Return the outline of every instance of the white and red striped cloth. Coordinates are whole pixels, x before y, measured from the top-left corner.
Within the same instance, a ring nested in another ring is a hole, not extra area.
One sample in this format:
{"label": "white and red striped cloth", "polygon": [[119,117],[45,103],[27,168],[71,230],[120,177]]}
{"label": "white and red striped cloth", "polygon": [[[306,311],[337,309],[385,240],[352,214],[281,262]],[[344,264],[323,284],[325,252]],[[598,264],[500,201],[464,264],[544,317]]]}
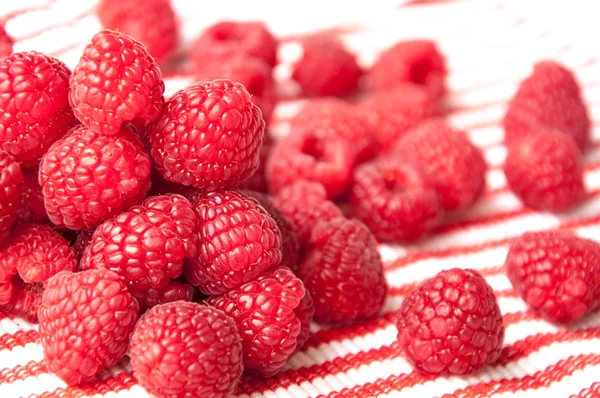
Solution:
{"label": "white and red striped cloth", "polygon": [[[305,0],[301,2],[174,0],[185,45],[205,26],[220,19],[263,19],[281,38],[289,38],[281,48],[282,65],[275,71],[279,80],[288,81],[290,64],[299,54],[292,37],[311,31],[334,28],[366,67],[372,63],[378,52],[403,38],[432,37],[448,57],[451,123],[468,131],[473,142],[482,149],[489,164],[486,193],[471,210],[448,221],[435,236],[413,247],[381,246],[391,291],[381,317],[352,327],[332,328],[314,327],[314,333],[304,349],[293,357],[281,373],[270,379],[244,379],[237,390],[238,397],[427,397],[530,396],[545,394],[554,397],[600,397],[600,312],[569,328],[553,325],[535,317],[513,290],[502,268],[511,240],[526,231],[556,228],[572,230],[580,235],[600,241],[600,60],[596,40],[600,35],[595,2],[584,0],[564,2],[537,0],[465,0],[449,2],[422,2],[379,0],[375,2],[358,2]],[[508,189],[501,169],[505,156],[500,122],[507,101],[535,61],[545,58],[556,59],[573,69],[578,77],[593,120],[592,144],[586,154],[586,184],[591,195],[581,207],[561,215],[538,213],[524,208]],[[478,269],[495,290],[506,326],[505,346],[499,362],[472,377],[432,377],[415,372],[401,356],[396,343],[395,314],[403,298],[423,280],[451,266]],[[36,326],[17,319],[12,320],[0,314],[0,397],[147,397],[145,390],[136,383],[126,362],[102,374],[101,381],[74,389],[46,371]],[[6,31],[16,39],[15,51],[38,50],[58,57],[73,68],[84,46],[100,26],[92,11],[96,0],[0,0],[0,20],[6,20]],[[273,131],[285,135],[287,119],[297,111],[298,101],[286,101],[276,109]],[[192,81],[187,75],[166,76],[167,93],[171,93]]]}

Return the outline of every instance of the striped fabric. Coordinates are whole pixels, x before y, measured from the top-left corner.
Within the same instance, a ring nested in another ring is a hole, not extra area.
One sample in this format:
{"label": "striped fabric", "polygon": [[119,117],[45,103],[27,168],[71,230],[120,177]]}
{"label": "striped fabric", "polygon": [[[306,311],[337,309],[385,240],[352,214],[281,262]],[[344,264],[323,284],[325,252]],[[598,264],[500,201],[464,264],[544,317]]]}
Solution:
{"label": "striped fabric", "polygon": [[[433,37],[448,57],[450,97],[450,123],[467,131],[473,142],[482,149],[489,164],[485,194],[468,213],[451,217],[435,236],[413,247],[380,246],[391,290],[382,314],[374,320],[350,327],[327,328],[314,325],[313,334],[305,348],[293,357],[281,373],[271,379],[245,378],[237,390],[237,397],[450,397],[508,396],[600,397],[600,312],[571,327],[557,327],[536,317],[512,289],[502,267],[511,241],[526,230],[569,229],[584,237],[600,240],[600,63],[596,40],[600,29],[596,21],[595,2],[583,0],[565,2],[536,0],[389,1],[355,2],[305,0],[301,2],[173,0],[180,19],[184,46],[205,26],[219,19],[264,19],[283,42],[280,53],[283,63],[275,69],[283,95],[289,98],[277,107],[271,129],[277,136],[287,133],[286,121],[298,110],[297,88],[289,81],[290,65],[300,54],[294,39],[308,31],[321,30],[340,35],[364,66],[370,66],[379,51],[404,38]],[[590,194],[583,206],[561,215],[534,212],[523,207],[507,188],[502,168],[506,153],[500,123],[507,101],[535,61],[552,57],[576,71],[593,120],[592,143],[586,154],[585,180]],[[403,299],[423,280],[451,266],[478,269],[495,290],[506,326],[505,346],[498,362],[475,376],[437,378],[415,372],[401,356],[396,342],[395,313]],[[101,375],[101,381],[79,388],[67,387],[61,380],[46,371],[36,326],[0,315],[0,397],[149,397],[133,378],[127,361]],[[100,26],[93,13],[94,0],[0,0],[0,19],[6,20],[6,31],[16,39],[15,51],[38,50],[57,56],[72,67],[76,64],[83,46]],[[165,74],[168,94],[182,88],[192,80],[183,70]]]}

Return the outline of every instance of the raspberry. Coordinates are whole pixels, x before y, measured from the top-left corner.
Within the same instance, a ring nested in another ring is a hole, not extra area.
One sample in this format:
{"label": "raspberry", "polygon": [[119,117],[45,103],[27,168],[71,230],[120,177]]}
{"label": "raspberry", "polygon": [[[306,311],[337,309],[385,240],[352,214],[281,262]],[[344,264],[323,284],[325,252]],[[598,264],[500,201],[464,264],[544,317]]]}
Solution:
{"label": "raspberry", "polygon": [[350,94],[357,89],[362,72],[353,54],[346,50],[340,42],[324,36],[316,36],[305,39],[301,44],[303,50],[302,57],[293,67],[292,78],[298,82],[302,89],[303,93],[309,96],[344,96]]}
{"label": "raspberry", "polygon": [[41,341],[48,370],[55,373],[69,385],[75,385],[92,381],[99,372],[115,365],[127,352],[130,335],[137,320],[138,305],[135,299],[129,294],[119,276],[110,270],[102,269],[94,269],[77,273],[61,272],[48,281],[38,312]]}
{"label": "raspberry", "polygon": [[152,153],[157,168],[166,180],[203,189],[211,190],[233,186],[249,178],[258,167],[259,155],[265,125],[258,107],[251,102],[251,96],[241,84],[225,80],[217,80],[210,82],[195,83],[176,93],[166,102],[161,117],[154,125],[150,138]]}
{"label": "raspberry", "polygon": [[581,150],[589,140],[590,122],[587,108],[580,94],[580,88],[572,72],[554,61],[545,61],[535,64],[533,73],[521,83],[517,92],[511,101],[503,121],[506,142],[510,145],[527,135],[550,129],[556,129],[571,137]]}
{"label": "raspberry", "polygon": [[517,292],[530,307],[540,316],[549,321],[559,323],[569,323],[582,318],[600,303],[600,246],[594,241],[577,237],[567,232],[555,231],[527,232],[513,242],[505,262],[507,275]]}
{"label": "raspberry", "polygon": [[444,58],[437,48],[436,44],[429,40],[411,40],[398,43],[382,53],[371,68],[369,74],[373,87],[377,90],[384,90],[407,83],[412,83],[422,86],[435,98],[441,97],[446,91],[445,85],[446,69]]}
{"label": "raspberry", "polygon": [[138,292],[133,294],[140,306],[140,313],[142,314],[151,308],[155,307],[156,305],[179,301],[192,301],[193,299],[194,291],[191,285],[182,283],[172,282],[162,289],[153,289],[151,288],[145,291]]}
{"label": "raspberry", "polygon": [[156,306],[148,311],[137,324],[131,339],[130,358],[135,377],[142,386],[152,394],[161,397],[227,397],[233,393],[243,371],[242,350],[240,335],[233,320],[217,309],[194,303],[178,301]]}
{"label": "raspberry", "polygon": [[159,117],[163,103],[164,84],[161,79],[161,73],[154,60],[143,45],[125,34],[108,30],[102,30],[92,37],[92,42],[85,47],[82,57],[71,75],[69,101],[77,118],[92,131],[104,135],[114,135],[120,132],[123,123],[138,118],[150,123]]}
{"label": "raspberry", "polygon": [[236,191],[221,191],[207,193],[199,197],[194,206],[198,221],[198,256],[187,262],[184,268],[185,276],[191,284],[196,286],[205,294],[216,295],[224,293],[258,277],[262,272],[280,264],[282,256],[281,243],[281,234],[275,221],[258,202]]}
{"label": "raspberry", "polygon": [[527,206],[533,209],[548,211],[565,211],[582,201],[585,195],[585,190],[583,178],[584,162],[580,153],[573,140],[567,136],[555,130],[544,130],[526,136],[520,141],[510,146],[504,167],[506,178],[511,189],[523,202]]}
{"label": "raspberry", "polygon": [[12,52],[13,45],[13,41],[12,39],[6,32],[3,25],[0,25],[0,58],[9,56]]}
{"label": "raspberry", "polygon": [[205,61],[200,65],[196,66],[195,75],[196,81],[209,81],[217,79],[226,79],[242,84],[252,97],[252,102],[260,108],[262,116],[265,121],[269,120],[275,105],[276,100],[275,91],[275,84],[272,77],[271,67],[262,60],[257,58],[241,55],[223,60],[219,59],[212,61]]}
{"label": "raspberry", "polygon": [[90,243],[92,239],[93,235],[95,231],[95,227],[94,229],[84,229],[79,232],[75,241],[72,246],[72,247],[76,254],[78,260],[80,261],[85,249]]}
{"label": "raspberry", "polygon": [[192,45],[190,50],[190,54],[194,64],[201,66],[208,59],[216,60],[223,59],[227,60],[236,55],[241,54],[261,59],[267,64],[272,67],[277,63],[277,41],[262,22],[240,22],[224,21],[213,25],[206,29]]}
{"label": "raspberry", "polygon": [[307,289],[304,296],[301,300],[299,304],[294,311],[296,316],[299,320],[301,326],[300,331],[297,337],[296,351],[300,350],[308,340],[310,336],[310,327],[314,317],[315,309],[313,301],[310,294]]}
{"label": "raspberry", "polygon": [[17,218],[20,205],[20,195],[22,188],[23,174],[19,165],[10,154],[0,149],[0,241],[5,241],[9,236],[11,227]]}
{"label": "raspberry", "polygon": [[238,187],[241,189],[246,189],[264,193],[268,193],[268,186],[266,174],[266,164],[271,153],[274,145],[273,141],[268,134],[265,133],[259,153],[259,164],[254,174],[244,181],[240,183]]}
{"label": "raspberry", "polygon": [[81,260],[81,269],[100,268],[108,268],[123,278],[132,293],[144,292],[150,289],[162,289],[168,286],[171,280],[181,275],[184,258],[190,258],[196,254],[197,237],[195,233],[196,218],[190,203],[179,194],[162,197],[153,197],[146,199],[143,204],[106,221],[97,227],[91,241],[84,251]]}
{"label": "raspberry", "polygon": [[123,209],[139,202],[150,188],[150,158],[143,150],[141,142],[132,132],[124,129],[118,135],[106,136],[94,132],[83,126],[75,128],[66,136],[54,143],[50,148],[40,164],[39,182],[43,190],[45,206],[50,220],[56,225],[76,230],[92,228],[104,220],[117,214]]}
{"label": "raspberry", "polygon": [[425,282],[404,300],[397,316],[398,340],[406,358],[414,367],[423,372],[434,374],[451,374],[462,375],[476,372],[497,360],[501,353],[504,336],[503,319],[493,291],[482,276],[474,270],[455,268],[443,271]]}
{"label": "raspberry", "polygon": [[3,269],[0,269],[0,305],[9,305],[14,296],[19,290],[19,280],[22,285],[22,282],[18,276],[14,276],[14,273],[16,273],[16,267],[12,266],[11,265],[11,269],[7,270]]}
{"label": "raspberry", "polygon": [[345,192],[350,182],[353,168],[357,162],[358,155],[352,144],[341,138],[337,137],[335,133],[325,132],[310,128],[303,128],[292,131],[290,135],[279,141],[275,146],[267,164],[267,178],[271,191],[276,194],[284,187],[298,180],[307,180],[317,182],[323,185],[326,189],[328,198],[334,198]]}
{"label": "raspberry", "polygon": [[414,167],[406,164],[399,158],[386,158],[359,166],[354,174],[350,197],[353,213],[360,220],[370,229],[379,241],[396,242],[415,241],[425,236],[439,224],[443,210],[440,205],[435,189],[428,184]]}
{"label": "raspberry", "polygon": [[388,151],[406,132],[415,127],[427,119],[439,115],[440,111],[435,99],[425,90],[415,85],[406,84],[387,91],[378,91],[367,96],[360,104],[359,108],[362,112],[367,125],[374,134],[382,151]]}
{"label": "raspberry", "polygon": [[145,1],[142,8],[137,0],[101,0],[96,11],[103,27],[113,30],[117,30],[144,44],[150,54],[159,62],[167,59],[177,45],[178,26],[175,15],[171,7],[170,0],[149,0]]}
{"label": "raspberry", "polygon": [[13,290],[13,294],[8,303],[0,306],[0,311],[14,318],[21,318],[32,323],[37,323],[38,321],[37,311],[41,302],[43,290],[43,285],[38,283],[26,284],[20,282],[17,288]]}
{"label": "raspberry", "polygon": [[44,282],[54,275],[63,270],[74,271],[77,266],[76,254],[64,237],[49,226],[44,224],[30,224],[17,227],[14,232],[9,244],[0,249],[0,269],[6,270],[16,266],[19,275],[25,283]]}
{"label": "raspberry", "polygon": [[35,52],[14,53],[0,60],[0,113],[2,117],[0,121],[0,148],[10,153],[16,161],[22,163],[26,166],[35,166],[51,144],[67,132],[73,116],[68,100],[69,81],[70,71],[64,63],[52,57]]}
{"label": "raspberry", "polygon": [[332,202],[327,200],[324,187],[320,184],[303,180],[300,180],[283,188],[273,199],[276,206],[283,215],[292,225],[301,247],[305,247],[309,240],[313,227],[320,221],[327,220],[331,220],[338,217],[342,217],[342,211]]}
{"label": "raspberry", "polygon": [[20,223],[43,222],[48,221],[48,216],[44,204],[44,199],[42,189],[38,181],[38,168],[26,169],[23,172],[23,183],[21,184],[20,207],[17,219]]}
{"label": "raspberry", "polygon": [[277,208],[269,196],[258,192],[246,190],[242,192],[249,197],[254,199],[263,207],[276,223],[281,233],[282,239],[282,258],[281,263],[294,271],[298,268],[299,249],[299,244],[294,228],[290,222]]}
{"label": "raspberry", "polygon": [[305,257],[299,267],[298,274],[304,283],[314,302],[316,321],[327,323],[348,323],[370,318],[377,314],[383,305],[387,291],[387,286],[375,238],[365,225],[356,220],[351,220],[340,217],[329,221],[322,221],[314,227]]}
{"label": "raspberry", "polygon": [[265,376],[269,376],[277,373],[295,351],[297,344],[297,338],[300,333],[302,326],[295,312],[305,294],[305,289],[301,281],[287,268],[281,268],[274,271],[265,273],[253,281],[246,283],[222,296],[209,297],[207,303],[224,312],[234,320],[242,338],[244,369]]}
{"label": "raspberry", "polygon": [[454,129],[440,119],[433,119],[422,124],[405,135],[398,143],[393,154],[399,158],[414,165],[421,170],[425,179],[435,187],[442,205],[446,210],[455,211],[467,208],[475,201],[484,188],[485,182],[486,163],[480,151],[471,143],[463,132]]}

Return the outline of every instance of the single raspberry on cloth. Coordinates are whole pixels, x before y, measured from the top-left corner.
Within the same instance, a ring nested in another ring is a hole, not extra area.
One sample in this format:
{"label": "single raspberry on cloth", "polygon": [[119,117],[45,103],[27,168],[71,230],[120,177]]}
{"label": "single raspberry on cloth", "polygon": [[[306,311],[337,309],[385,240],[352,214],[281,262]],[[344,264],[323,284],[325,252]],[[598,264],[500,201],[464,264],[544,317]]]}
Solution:
{"label": "single raspberry on cloth", "polygon": [[266,174],[266,165],[272,151],[274,144],[273,140],[269,134],[265,133],[259,153],[259,164],[254,174],[244,181],[239,184],[238,188],[250,190],[263,193],[267,193],[269,191]]}
{"label": "single raspberry on cloth", "polygon": [[198,220],[198,256],[186,262],[184,269],[185,275],[189,282],[205,294],[214,295],[222,294],[258,277],[262,272],[280,264],[282,258],[281,233],[275,221],[257,201],[237,191],[219,191],[202,194],[193,204]]}
{"label": "single raspberry on cloth", "polygon": [[19,165],[10,154],[0,149],[0,237],[0,241],[5,241],[9,236],[11,228],[18,216],[20,205],[20,196],[22,188],[22,184],[24,177]]}
{"label": "single raspberry on cloth", "polygon": [[44,289],[42,283],[36,283],[26,284],[17,279],[17,283],[15,283],[15,287],[12,291],[12,295],[10,299],[6,304],[0,305],[0,312],[1,312],[13,318],[22,318],[29,322],[34,323],[38,323],[38,317],[37,312],[42,298],[42,294]]}
{"label": "single raspberry on cloth", "polygon": [[569,323],[582,318],[595,308],[600,302],[600,245],[596,242],[578,237],[568,232],[554,231],[545,231],[541,232],[527,232],[513,242],[505,263],[507,275],[517,292],[536,314],[549,321],[559,323]]}
{"label": "single raspberry on cloth", "polygon": [[3,25],[0,25],[0,58],[9,56],[12,52],[13,46],[13,41],[12,39],[6,32]]}
{"label": "single raspberry on cloth", "polygon": [[70,71],[64,63],[52,57],[36,52],[21,52],[0,59],[0,113],[2,117],[0,121],[0,147],[12,155],[16,161],[28,167],[37,165],[43,154],[47,151],[51,144],[66,133],[73,118],[73,114],[68,102],[69,82]]}
{"label": "single raspberry on cloth", "polygon": [[192,60],[196,65],[200,66],[208,60],[214,60],[221,59],[226,60],[240,54],[246,55],[252,57],[259,58],[272,68],[277,63],[277,41],[269,31],[264,23],[260,22],[242,22],[224,21],[213,25],[206,29],[191,46],[190,53]]}
{"label": "single raspberry on cloth", "polygon": [[171,53],[177,48],[178,23],[172,9],[170,0],[146,0],[141,7],[137,0],[101,0],[97,7],[97,13],[101,23],[105,28],[121,32],[142,43],[153,57],[159,62],[166,60]]}
{"label": "single raspberry on cloth", "polygon": [[533,209],[545,211],[565,211],[581,202],[585,195],[585,191],[583,175],[584,171],[584,161],[574,141],[568,136],[556,130],[544,130],[530,134],[515,142],[510,146],[504,166],[504,170],[508,184],[513,192],[522,200],[525,205]]}
{"label": "single raspberry on cloth", "polygon": [[350,198],[353,214],[367,226],[379,241],[392,242],[408,242],[420,239],[432,231],[440,222],[443,211],[434,187],[425,180],[418,169],[404,162],[401,158],[388,157],[369,163],[363,164],[355,170],[350,194]]}
{"label": "single raspberry on cloth", "polygon": [[420,125],[406,134],[397,144],[391,153],[396,157],[414,165],[419,169],[426,180],[435,187],[442,205],[446,210],[455,211],[467,208],[476,200],[484,188],[485,182],[486,163],[479,149],[472,144],[464,132],[454,129],[441,119],[433,119]]}
{"label": "single raspberry on cloth", "polygon": [[71,130],[67,135],[52,145],[41,162],[39,172],[39,182],[42,186],[46,210],[51,221],[58,226],[76,230],[93,228],[106,219],[118,214],[124,209],[139,202],[150,188],[150,158],[144,151],[142,143],[130,130],[123,128],[119,134],[111,136],[98,134],[83,126],[78,126]]}
{"label": "single raspberry on cloth", "polygon": [[92,381],[98,373],[113,366],[127,353],[130,335],[138,317],[138,303],[130,294],[119,276],[108,269],[95,269],[74,273],[64,271],[51,278],[47,283],[38,312],[41,341],[48,370],[54,373],[70,385],[77,385]]}
{"label": "single raspberry on cloth", "polygon": [[240,335],[233,320],[217,309],[195,303],[178,301],[153,307],[143,316],[135,327],[131,340],[131,346],[129,354],[134,374],[140,385],[154,395],[162,397],[228,397],[234,390],[243,372],[242,349]]}
{"label": "single raspberry on cloth", "polygon": [[293,67],[292,78],[298,82],[306,96],[347,96],[357,89],[359,80],[363,73],[357,62],[355,56],[351,53],[338,41],[325,36],[315,36],[304,39],[301,43],[302,51],[302,57]]}
{"label": "single raspberry on cloth", "polygon": [[474,270],[455,268],[443,271],[425,282],[408,296],[403,302],[397,318],[398,340],[405,357],[415,368],[426,373],[463,375],[477,372],[497,360],[501,353],[504,336],[504,329],[502,315],[493,291],[482,276]]}
{"label": "single raspberry on cloth", "polygon": [[178,301],[186,301],[190,302],[193,301],[194,291],[192,286],[188,284],[175,282],[171,282],[166,287],[159,289],[155,289],[151,288],[145,291],[142,291],[131,293],[138,302],[140,307],[140,314],[144,313],[148,310],[158,305]]}
{"label": "single raspberry on cloth", "polygon": [[322,221],[314,227],[306,253],[298,271],[298,275],[313,299],[315,310],[315,321],[327,323],[350,323],[370,318],[376,315],[383,305],[387,291],[387,284],[383,273],[383,269],[375,238],[366,226],[359,221],[342,218],[337,218],[330,221]]}
{"label": "single raspberry on cloth", "polygon": [[369,72],[372,85],[376,90],[386,90],[405,83],[413,83],[424,87],[435,99],[444,95],[446,90],[445,81],[447,72],[444,58],[433,41],[427,40],[410,40],[400,42],[382,53],[374,64]]}
{"label": "single raspberry on cloth", "polygon": [[505,140],[509,145],[520,140],[527,135],[550,129],[555,129],[571,137],[581,150],[589,140],[590,124],[587,107],[582,98],[579,86],[573,73],[565,67],[554,61],[544,61],[535,64],[532,74],[521,83],[514,97],[512,98],[503,121],[505,132]]}
{"label": "single raspberry on cloth", "polygon": [[365,123],[376,139],[381,150],[385,152],[392,148],[405,133],[430,118],[440,115],[440,109],[435,98],[428,92],[419,86],[411,84],[403,84],[387,91],[379,91],[369,94],[359,103],[358,108]]}
{"label": "single raspberry on cloth", "polygon": [[115,135],[119,133],[124,122],[132,121],[137,118],[150,123],[159,117],[163,104],[164,84],[161,77],[161,73],[154,59],[148,52],[144,45],[124,34],[108,30],[102,30],[93,36],[91,43],[85,47],[83,54],[70,79],[69,101],[77,118],[92,131],[104,135]]}
{"label": "single raspberry on cloth", "polygon": [[44,199],[42,189],[38,181],[38,167],[35,168],[23,170],[23,182],[21,185],[20,205],[17,220],[20,223],[43,222],[48,220],[48,216],[44,204]]}
{"label": "single raspberry on cloth", "polygon": [[258,167],[260,149],[264,133],[265,123],[257,106],[251,102],[251,96],[243,85],[226,80],[195,83],[176,93],[165,103],[161,116],[154,124],[150,138],[152,148],[151,152],[157,168],[166,180],[203,189],[212,190],[234,186],[247,179],[255,172]]}

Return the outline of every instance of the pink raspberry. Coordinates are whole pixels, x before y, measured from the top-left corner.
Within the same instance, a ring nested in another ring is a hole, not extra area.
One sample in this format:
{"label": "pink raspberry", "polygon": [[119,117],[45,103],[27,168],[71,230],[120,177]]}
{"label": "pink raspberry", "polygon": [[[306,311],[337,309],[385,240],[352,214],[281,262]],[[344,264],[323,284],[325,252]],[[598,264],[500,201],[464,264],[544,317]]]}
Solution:
{"label": "pink raspberry", "polygon": [[4,241],[9,237],[11,228],[18,216],[20,205],[20,196],[22,188],[23,174],[19,165],[10,154],[0,149],[0,203],[2,204],[0,207],[0,241]]}

